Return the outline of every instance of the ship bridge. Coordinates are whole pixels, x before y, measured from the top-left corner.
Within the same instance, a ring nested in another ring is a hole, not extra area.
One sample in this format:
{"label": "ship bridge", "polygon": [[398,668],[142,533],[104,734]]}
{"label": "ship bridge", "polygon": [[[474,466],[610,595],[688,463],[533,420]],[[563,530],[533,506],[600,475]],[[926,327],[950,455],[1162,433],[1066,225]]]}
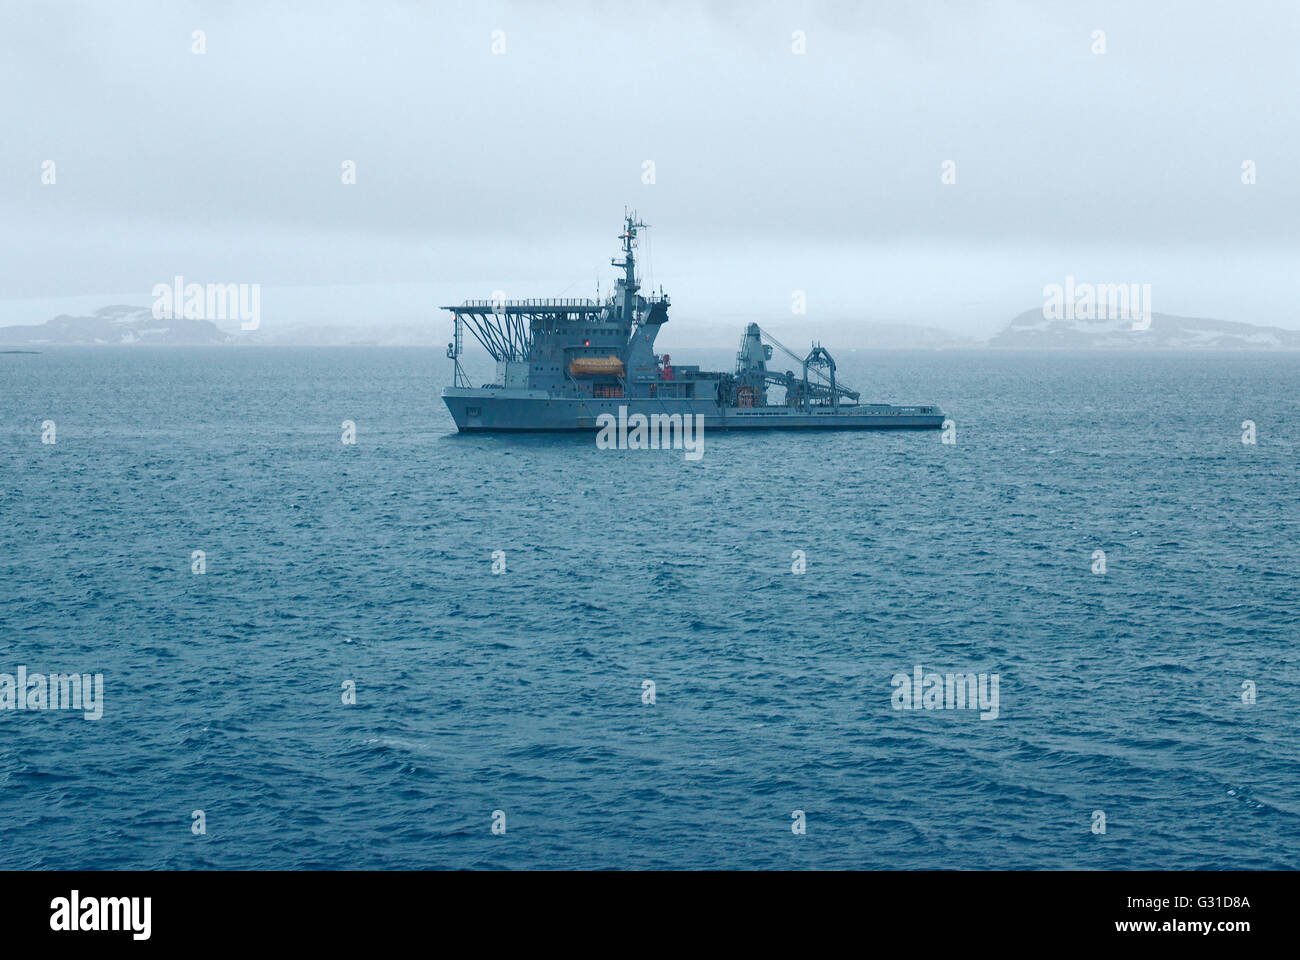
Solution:
{"label": "ship bridge", "polygon": [[623,271],[607,298],[553,298],[510,300],[500,296],[441,307],[454,317],[454,338],[446,353],[455,363],[455,386],[470,386],[459,363],[466,327],[497,364],[497,386],[551,391],[553,395],[581,395],[624,396],[629,376],[639,380],[658,373],[658,359],[652,350],[659,329],[668,318],[669,298],[662,293],[648,297],[640,295],[634,255],[638,233],[646,225],[625,211],[621,258],[611,261]]}

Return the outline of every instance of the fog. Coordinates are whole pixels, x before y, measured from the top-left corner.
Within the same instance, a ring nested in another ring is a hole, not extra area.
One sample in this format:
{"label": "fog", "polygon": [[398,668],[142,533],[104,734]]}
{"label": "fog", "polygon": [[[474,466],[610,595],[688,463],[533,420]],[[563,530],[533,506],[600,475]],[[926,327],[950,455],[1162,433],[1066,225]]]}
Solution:
{"label": "fog", "polygon": [[[69,302],[148,303],[151,287],[178,274],[196,282],[261,283],[265,324],[445,322],[435,306],[461,297],[590,295],[609,286],[623,207],[634,207],[649,225],[641,259],[646,282],[667,288],[682,324],[750,319],[848,328],[861,319],[926,324],[979,336],[1042,301],[1042,288],[1071,274],[1087,281],[1152,283],[1155,311],[1299,327],[1293,284],[1298,258],[1300,7],[1293,3],[568,3],[10,3],[0,13],[0,322],[40,322]],[[806,317],[791,315],[794,290],[807,295]],[[1244,162],[1254,163],[1256,183],[1242,183]],[[344,162],[355,163],[355,184],[343,183]]]}

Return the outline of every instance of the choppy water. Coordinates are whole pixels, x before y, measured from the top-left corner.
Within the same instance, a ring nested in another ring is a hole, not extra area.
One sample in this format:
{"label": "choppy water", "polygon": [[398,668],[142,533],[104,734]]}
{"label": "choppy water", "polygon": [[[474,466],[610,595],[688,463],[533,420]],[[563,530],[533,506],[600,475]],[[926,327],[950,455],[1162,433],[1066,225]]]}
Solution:
{"label": "choppy water", "polygon": [[[1299,668],[1300,358],[853,354],[840,369],[873,399],[941,403],[957,423],[957,444],[944,446],[936,433],[709,435],[701,462],[672,453],[597,451],[590,437],[457,437],[438,396],[447,363],[436,350],[58,350],[0,357],[0,672],[103,672],[104,717],[0,710],[0,844],[6,867],[682,867],[1295,868],[1300,860]],[[891,677],[914,667],[1000,674],[1000,715],[892,709]],[[1257,422],[1258,445],[1241,444],[1244,419]],[[357,422],[357,444],[340,443],[342,420]],[[792,810],[806,811],[807,835],[792,834]],[[206,551],[206,574],[191,573],[191,551]],[[806,551],[807,573],[791,574],[792,551]],[[356,681],[357,705],[340,702],[345,680]],[[491,833],[493,810],[506,812],[506,835]],[[40,443],[45,419],[56,421],[56,444]],[[208,833],[191,833],[191,812],[202,809]],[[1257,684],[1258,703],[1241,702],[1243,680]],[[505,551],[506,573],[492,575],[492,551]],[[656,682],[656,704],[641,703],[645,679]],[[1105,835],[1090,832],[1095,809],[1107,816]],[[1091,572],[1096,549],[1107,554],[1106,574]]]}

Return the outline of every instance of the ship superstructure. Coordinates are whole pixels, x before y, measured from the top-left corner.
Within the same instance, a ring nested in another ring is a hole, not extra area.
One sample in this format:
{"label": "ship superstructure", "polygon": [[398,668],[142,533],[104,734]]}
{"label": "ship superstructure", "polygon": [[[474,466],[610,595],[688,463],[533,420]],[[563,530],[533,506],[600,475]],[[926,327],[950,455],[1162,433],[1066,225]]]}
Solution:
{"label": "ship superstructure", "polygon": [[[734,372],[703,371],[697,366],[672,364],[670,356],[655,354],[656,338],[667,319],[671,300],[663,292],[643,297],[636,272],[637,233],[647,227],[633,214],[627,214],[621,236],[621,255],[610,262],[620,270],[614,289],[605,299],[474,300],[443,308],[454,314],[454,334],[446,355],[453,361],[453,385],[444,390],[445,401],[460,431],[595,431],[600,414],[701,415],[706,429],[938,428],[945,418],[939,407],[860,403],[860,394],[837,380],[835,360],[819,343],[802,360],[752,322],[743,333]],[[466,328],[496,361],[496,382],[473,387],[460,364]],[[794,365],[783,372],[769,368],[775,349]]]}

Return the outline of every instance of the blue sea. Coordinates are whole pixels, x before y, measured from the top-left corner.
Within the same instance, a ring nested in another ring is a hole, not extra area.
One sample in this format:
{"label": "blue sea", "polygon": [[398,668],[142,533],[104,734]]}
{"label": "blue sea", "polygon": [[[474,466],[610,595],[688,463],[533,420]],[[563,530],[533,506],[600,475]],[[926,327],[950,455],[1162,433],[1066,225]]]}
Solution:
{"label": "blue sea", "polygon": [[[1006,354],[990,352],[842,353],[839,374],[873,400],[940,403],[956,425],[953,445],[936,432],[708,434],[698,463],[675,451],[598,451],[591,436],[457,436],[439,395],[449,373],[440,349],[86,349],[0,355],[0,673],[103,673],[103,717],[66,710],[0,710],[0,846],[5,868],[1106,868],[1294,868],[1300,864],[1300,356]],[[967,709],[896,710],[894,676],[922,671],[998,674],[998,717]],[[729,355],[672,351],[678,362],[731,365]],[[343,420],[356,423],[356,444],[342,443]]]}

